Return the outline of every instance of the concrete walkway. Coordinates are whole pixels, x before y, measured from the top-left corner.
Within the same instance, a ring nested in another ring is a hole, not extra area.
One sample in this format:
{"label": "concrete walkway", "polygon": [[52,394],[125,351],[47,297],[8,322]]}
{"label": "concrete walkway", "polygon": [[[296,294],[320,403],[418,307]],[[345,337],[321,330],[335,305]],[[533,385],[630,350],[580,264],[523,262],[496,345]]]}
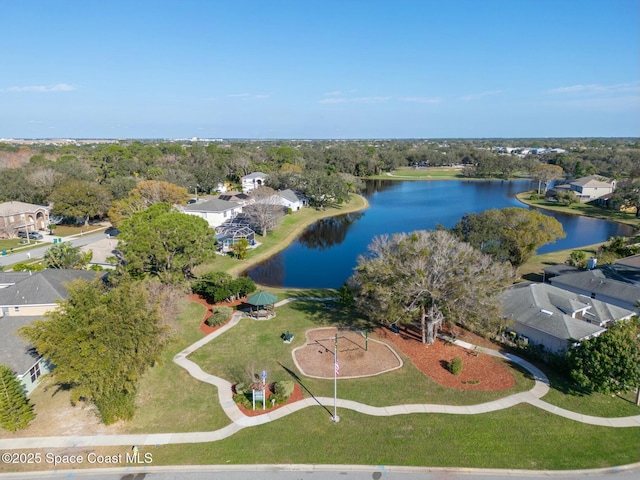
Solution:
{"label": "concrete walkway", "polygon": [[[174,362],[183,368],[194,378],[217,387],[219,400],[224,411],[231,421],[230,425],[216,431],[175,433],[39,437],[0,439],[0,449],[7,449],[85,447],[131,445],[156,445],[212,442],[228,438],[242,429],[274,421],[305,408],[316,406],[333,407],[334,399],[330,397],[306,398],[258,416],[249,417],[243,414],[232,398],[232,384],[226,380],[203,371],[198,365],[187,358],[192,353],[215,339],[239,323],[243,316],[242,312],[235,312],[230,322],[175,355]],[[457,406],[433,404],[408,404],[378,407],[343,399],[337,399],[337,407],[373,416],[387,416],[422,413],[473,415],[506,409],[522,403],[527,403],[550,413],[572,420],[592,425],[620,428],[640,427],[640,415],[635,416],[610,418],[588,416],[566,410],[540,400],[549,390],[549,380],[543,372],[528,362],[516,356],[476,346],[460,341],[454,341],[459,346],[511,361],[523,367],[533,375],[535,383],[531,390],[510,395],[494,401],[473,405]],[[297,297],[278,302],[277,306],[301,299],[323,301],[334,300],[331,298]]]}

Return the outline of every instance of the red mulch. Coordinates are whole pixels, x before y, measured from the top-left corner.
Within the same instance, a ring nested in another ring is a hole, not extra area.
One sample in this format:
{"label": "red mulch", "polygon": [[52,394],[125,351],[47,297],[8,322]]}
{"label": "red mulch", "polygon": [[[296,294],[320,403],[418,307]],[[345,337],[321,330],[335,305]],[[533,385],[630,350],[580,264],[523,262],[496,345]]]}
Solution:
{"label": "red mulch", "polygon": [[[399,334],[393,334],[389,330],[381,328],[375,331],[378,336],[403,352],[408,356],[416,367],[426,375],[438,383],[451,388],[490,391],[509,389],[515,386],[515,380],[505,365],[488,354],[480,353],[476,356],[473,351],[454,345],[448,345],[438,338],[434,344],[427,346],[423,345],[418,334],[414,332],[401,329]],[[453,375],[447,368],[448,362],[456,357],[461,358],[463,363],[461,375]],[[464,337],[464,341],[484,346],[493,347],[491,343],[472,334],[466,332],[458,338]]]}
{"label": "red mulch", "polygon": [[[244,413],[247,416],[255,416],[271,412],[283,406],[303,399],[304,397],[302,389],[298,383],[295,383],[293,392],[285,404],[278,405],[273,408],[269,407],[269,403],[267,403],[267,410],[258,409],[254,410],[247,409],[238,403],[237,405],[243,414]],[[266,392],[267,400],[272,394],[271,388],[267,388]]]}
{"label": "red mulch", "polygon": [[[203,334],[207,335],[215,331],[225,324],[221,325],[212,327],[205,323],[208,318],[212,315],[211,309],[214,305],[210,304],[203,298],[196,294],[191,294],[188,296],[188,300],[202,304],[206,308],[206,312],[201,321],[200,326],[200,330]],[[220,302],[215,304],[215,306],[227,306],[234,307],[240,305],[245,302],[241,299],[230,302]]]}

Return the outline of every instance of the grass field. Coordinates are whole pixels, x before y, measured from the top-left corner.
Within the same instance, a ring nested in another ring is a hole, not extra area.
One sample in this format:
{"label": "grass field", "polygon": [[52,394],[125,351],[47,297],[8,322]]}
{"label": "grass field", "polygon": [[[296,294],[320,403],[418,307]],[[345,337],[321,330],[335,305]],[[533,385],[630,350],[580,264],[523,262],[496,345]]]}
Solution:
{"label": "grass field", "polygon": [[[492,468],[554,469],[595,468],[632,463],[640,460],[640,436],[635,428],[618,429],[590,426],[564,419],[527,405],[520,405],[503,411],[471,416],[434,414],[397,416],[384,418],[366,416],[344,409],[339,410],[341,421],[337,424],[330,421],[328,411],[320,406],[305,409],[276,422],[242,431],[223,441],[196,445],[170,445],[150,449],[154,455],[154,464],[252,463],[351,463],[381,465],[417,465]],[[339,308],[325,308],[324,302],[298,301],[278,308],[276,319],[266,322],[244,319],[235,327],[190,356],[206,370],[233,381],[253,370],[257,373],[266,368],[271,382],[290,378],[284,367],[295,370],[290,351],[304,342],[305,329],[332,324],[359,324],[352,314]],[[441,387],[424,376],[404,357],[405,365],[402,369],[375,377],[339,381],[339,396],[374,405],[389,405],[401,403],[445,403],[459,405],[483,402],[512,392],[462,392]],[[556,405],[588,414],[615,416],[639,414],[640,409],[631,405],[628,398],[573,395],[561,378],[552,379],[556,386],[544,399]],[[331,380],[301,378],[308,395],[331,396],[333,389]],[[518,382],[513,392],[530,388],[533,383],[528,374],[514,370]],[[287,329],[295,334],[294,342],[288,346],[278,336]],[[302,292],[279,290],[279,299],[286,298]],[[311,293],[320,298],[329,293],[319,290]]]}
{"label": "grass field", "polygon": [[223,427],[231,422],[220,406],[216,387],[196,380],[171,360],[177,353],[204,336],[198,328],[206,308],[197,302],[186,302],[176,322],[178,327],[175,341],[165,350],[159,363],[145,374],[141,382],[137,398],[137,408],[134,420],[125,425],[123,431],[127,433],[147,433],[202,431],[215,430]]}
{"label": "grass field", "polygon": [[436,180],[459,179],[466,178],[461,174],[462,169],[458,167],[420,167],[422,168],[404,167],[385,174],[372,176],[371,179],[384,179],[421,180]]}
{"label": "grass field", "polygon": [[[197,363],[207,372],[225,378],[231,382],[252,382],[251,376],[247,372],[260,372],[265,368],[271,381],[291,380],[288,370],[297,372],[291,353],[294,348],[306,344],[305,333],[307,329],[330,325],[365,326],[354,313],[335,306],[328,310],[323,302],[301,300],[279,307],[276,318],[267,322],[244,319],[232,329],[191,355],[190,359]],[[399,370],[372,377],[357,379],[340,379],[340,397],[377,406],[411,403],[439,403],[455,405],[475,404],[499,399],[509,394],[527,390],[533,387],[531,376],[516,369],[511,370],[518,383],[513,389],[497,392],[462,390],[453,390],[442,386],[431,380],[414,367],[410,360],[399,352],[406,364]],[[333,381],[303,377],[302,382],[308,396],[333,396]],[[284,344],[279,336],[287,330],[296,336],[291,344]]]}
{"label": "grass field", "polygon": [[158,464],[252,464],[256,463],[311,464],[354,464],[529,469],[558,469],[597,468],[639,461],[640,439],[637,428],[618,429],[589,426],[557,417],[527,405],[519,405],[508,410],[478,415],[405,415],[390,417],[370,417],[345,409],[339,410],[340,423],[332,423],[323,407],[312,407],[288,416],[283,420],[244,430],[223,441],[196,445],[170,445],[151,449]]}

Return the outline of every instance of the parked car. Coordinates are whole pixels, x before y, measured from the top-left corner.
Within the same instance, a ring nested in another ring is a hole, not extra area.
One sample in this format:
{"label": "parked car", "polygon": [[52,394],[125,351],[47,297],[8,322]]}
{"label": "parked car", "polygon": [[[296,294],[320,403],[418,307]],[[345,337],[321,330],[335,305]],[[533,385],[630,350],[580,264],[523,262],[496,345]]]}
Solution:
{"label": "parked car", "polygon": [[188,205],[193,204],[194,204],[198,201],[197,200],[193,198],[189,200],[188,199],[187,204],[190,204]]}
{"label": "parked car", "polygon": [[33,231],[28,232],[28,233],[24,231],[19,231],[18,233],[18,237],[21,238],[27,238],[34,240],[41,240],[43,239],[43,235],[41,233]]}

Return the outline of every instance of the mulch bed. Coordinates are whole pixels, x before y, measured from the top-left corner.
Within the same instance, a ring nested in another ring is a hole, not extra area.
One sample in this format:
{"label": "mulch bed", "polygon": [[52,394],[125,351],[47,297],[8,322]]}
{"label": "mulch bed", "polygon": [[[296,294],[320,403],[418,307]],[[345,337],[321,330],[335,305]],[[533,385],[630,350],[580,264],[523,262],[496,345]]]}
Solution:
{"label": "mulch bed", "polygon": [[[286,403],[273,407],[269,407],[270,401],[267,405],[267,410],[258,409],[254,410],[248,409],[241,405],[237,404],[238,407],[244,415],[249,416],[256,416],[272,412],[285,405],[299,401],[304,399],[304,397],[302,389],[298,383],[295,383],[293,393],[289,398]],[[271,389],[267,387],[266,392],[267,401],[272,394]]]}
{"label": "mulch bed", "polygon": [[209,303],[203,298],[196,294],[191,294],[188,296],[188,300],[202,304],[206,308],[206,312],[201,321],[199,328],[201,332],[205,335],[207,335],[215,331],[220,328],[225,324],[211,327],[205,323],[208,318],[212,315],[212,310],[211,310],[213,306],[227,306],[234,307],[244,304],[244,299],[235,300],[234,302],[220,302],[213,305]]}
{"label": "mulch bed", "polygon": [[[419,333],[401,330],[399,334],[394,334],[385,328],[378,328],[375,332],[379,337],[404,353],[420,371],[438,383],[451,388],[490,391],[509,389],[515,386],[515,380],[505,365],[498,360],[489,355],[481,353],[477,355],[473,351],[454,345],[449,345],[438,338],[434,344],[428,346],[422,345]],[[491,343],[468,332],[464,332],[458,337],[467,342],[495,348]],[[454,357],[459,357],[464,364],[460,375],[453,375],[447,368],[448,364]]]}

